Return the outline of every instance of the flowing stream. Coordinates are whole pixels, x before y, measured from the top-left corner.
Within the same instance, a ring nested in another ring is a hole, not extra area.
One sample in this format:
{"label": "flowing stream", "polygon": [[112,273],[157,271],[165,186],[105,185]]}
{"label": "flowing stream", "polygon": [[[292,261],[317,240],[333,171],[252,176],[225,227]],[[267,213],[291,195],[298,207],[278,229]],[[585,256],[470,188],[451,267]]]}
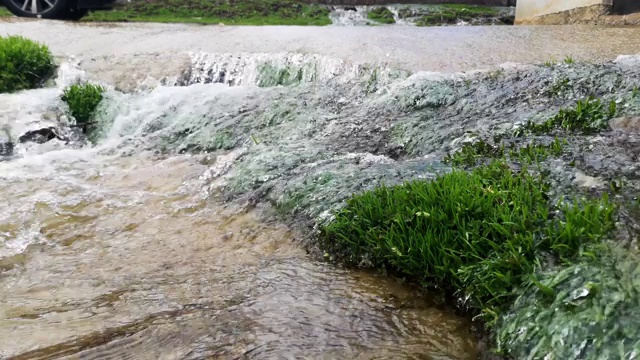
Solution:
{"label": "flowing stream", "polygon": [[[131,359],[274,358],[410,358],[471,359],[477,352],[469,322],[397,281],[367,272],[343,270],[309,256],[295,240],[300,234],[237,202],[225,205],[215,200],[210,187],[216,171],[226,164],[211,154],[158,152],[168,136],[181,132],[182,126],[197,126],[214,118],[222,121],[240,107],[266,106],[276,89],[263,89],[217,80],[218,84],[160,87],[150,93],[126,94],[109,91],[104,112],[111,121],[97,146],[85,145],[68,123],[59,96],[61,87],[79,75],[65,63],[55,87],[0,96],[0,122],[13,140],[33,129],[54,126],[60,138],[41,144],[16,142],[12,155],[0,161],[0,314],[0,357],[4,359],[110,358]],[[202,130],[193,132],[203,138],[209,135]],[[251,82],[248,70],[242,78]]]}
{"label": "flowing stream", "polygon": [[[468,73],[413,73],[381,64],[352,63],[327,56],[291,52],[274,54],[192,54],[188,68],[179,75],[150,82],[140,78],[140,91],[121,92],[117,84],[110,84],[98,112],[91,144],[74,125],[59,97],[64,86],[92,75],[64,61],[53,84],[43,89],[0,95],[0,322],[0,359],[279,359],[283,358],[370,359],[475,359],[481,351],[470,320],[399,280],[372,272],[342,269],[324,261],[313,242],[315,231],[351,194],[383,184],[430,177],[443,168],[442,156],[475,137],[509,132],[529,119],[543,120],[590,94],[618,102],[621,116],[639,114],[640,58],[629,55],[603,64],[561,64],[542,66],[507,66],[489,71]],[[636,118],[616,123],[611,132],[598,137],[571,137],[567,157],[548,161],[556,197],[570,186],[604,187],[610,179],[624,178],[629,194],[640,187],[638,156],[640,127]],[[638,222],[629,220],[629,241],[639,230]],[[48,140],[32,135],[40,130]]]}

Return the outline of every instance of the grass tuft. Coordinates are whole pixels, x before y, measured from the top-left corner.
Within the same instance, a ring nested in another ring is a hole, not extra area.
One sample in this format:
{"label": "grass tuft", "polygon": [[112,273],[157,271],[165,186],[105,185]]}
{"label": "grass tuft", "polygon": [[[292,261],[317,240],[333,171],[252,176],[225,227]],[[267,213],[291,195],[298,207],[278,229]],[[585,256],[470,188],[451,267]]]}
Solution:
{"label": "grass tuft", "polygon": [[504,144],[494,145],[482,139],[475,142],[464,144],[461,149],[452,154],[446,155],[444,159],[445,163],[458,167],[473,167],[483,160],[492,159],[503,159],[521,163],[526,165],[537,164],[552,156],[556,157],[561,156],[564,152],[568,141],[556,137],[553,141],[548,144],[530,143],[524,146],[518,147],[513,142],[508,148]]}
{"label": "grass tuft", "polygon": [[65,89],[63,93],[62,100],[68,104],[70,113],[75,119],[77,124],[82,126],[84,132],[89,132],[91,121],[99,104],[102,100],[105,89],[101,86],[93,84],[75,84]]}
{"label": "grass tuft", "polygon": [[9,93],[27,89],[36,88],[40,86],[53,74],[55,67],[53,57],[47,46],[18,36],[0,37],[0,93]]}
{"label": "grass tuft", "polygon": [[[530,121],[519,131],[523,130],[537,135],[550,133],[555,129],[560,129],[566,131],[578,131],[584,134],[592,134],[609,128],[608,121],[617,115],[617,106],[614,100],[605,105],[600,99],[596,99],[590,97],[577,102],[576,107],[572,109],[562,109],[554,116],[543,123],[539,124]],[[524,133],[520,132],[515,135],[521,135]]]}
{"label": "grass tuft", "polygon": [[375,21],[379,23],[388,24],[393,24],[396,22],[393,14],[388,8],[384,7],[378,7],[368,12],[367,17],[371,20]]}
{"label": "grass tuft", "polygon": [[394,269],[465,300],[466,304],[472,312],[481,314],[492,325],[517,297],[517,291],[550,257],[555,261],[564,261],[578,257],[586,244],[597,242],[613,227],[613,207],[606,197],[598,200],[577,200],[570,204],[553,205],[546,194],[549,186],[543,179],[524,170],[515,171],[503,162],[495,161],[469,172],[458,170],[439,176],[434,181],[416,181],[393,187],[382,186],[372,191],[353,196],[342,210],[336,213],[334,221],[322,229],[322,244],[329,253],[337,254],[353,265],[366,264],[370,266]]}

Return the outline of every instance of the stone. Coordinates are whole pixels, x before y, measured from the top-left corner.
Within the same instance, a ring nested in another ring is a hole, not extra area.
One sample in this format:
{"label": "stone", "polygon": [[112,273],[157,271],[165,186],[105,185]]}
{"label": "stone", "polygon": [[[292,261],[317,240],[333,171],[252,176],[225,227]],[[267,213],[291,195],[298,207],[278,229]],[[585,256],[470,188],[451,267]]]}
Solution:
{"label": "stone", "polygon": [[615,130],[630,132],[635,133],[640,133],[640,116],[635,116],[631,117],[628,116],[612,119],[609,124],[612,129]]}
{"label": "stone", "polygon": [[44,128],[36,130],[30,131],[19,137],[19,142],[22,143],[29,142],[33,142],[41,144],[49,141],[56,138],[61,139],[61,138],[57,133],[55,128],[50,127],[48,128]]}

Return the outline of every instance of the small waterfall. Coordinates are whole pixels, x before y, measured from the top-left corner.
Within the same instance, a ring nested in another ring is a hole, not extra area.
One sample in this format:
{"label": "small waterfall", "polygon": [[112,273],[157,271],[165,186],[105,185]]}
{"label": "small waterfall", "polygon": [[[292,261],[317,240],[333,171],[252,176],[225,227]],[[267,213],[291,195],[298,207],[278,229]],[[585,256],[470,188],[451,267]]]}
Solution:
{"label": "small waterfall", "polygon": [[368,19],[367,15],[369,10],[374,7],[366,6],[335,6],[331,8],[330,18],[333,24],[333,25],[344,26],[354,26],[375,24],[375,22]]}
{"label": "small waterfall", "polygon": [[339,59],[319,55],[295,53],[263,54],[220,54],[198,53],[192,55],[192,66],[175,85],[188,86],[194,84],[221,83],[229,86],[254,85],[265,87],[306,83],[339,84],[349,83],[355,81],[369,81],[372,87],[388,83],[394,80],[407,77],[410,72],[390,67],[383,61],[371,64],[354,63]]}

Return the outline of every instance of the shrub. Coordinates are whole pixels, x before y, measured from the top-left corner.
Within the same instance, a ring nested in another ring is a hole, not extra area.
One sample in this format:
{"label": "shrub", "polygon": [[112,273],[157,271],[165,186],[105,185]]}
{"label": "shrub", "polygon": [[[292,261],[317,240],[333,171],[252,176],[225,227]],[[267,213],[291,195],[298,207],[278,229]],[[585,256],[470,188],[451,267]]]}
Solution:
{"label": "shrub", "polygon": [[515,172],[502,162],[495,161],[469,173],[457,170],[437,177],[434,181],[416,181],[393,187],[384,186],[352,197],[336,215],[334,221],[322,229],[322,245],[330,252],[344,258],[349,263],[389,268],[423,281],[428,285],[442,289],[465,300],[472,313],[483,312],[490,323],[496,320],[502,311],[511,304],[517,295],[515,291],[548,259],[560,261],[577,257],[585,244],[596,242],[613,227],[613,209],[606,197],[601,200],[586,200],[555,206],[550,203],[546,192],[549,186],[541,177],[532,175],[525,170]]}
{"label": "shrub", "polygon": [[44,45],[18,36],[0,37],[0,93],[14,92],[39,87],[53,72],[55,68],[53,57],[48,48]]}
{"label": "shrub", "polygon": [[385,7],[379,7],[369,11],[367,15],[368,19],[373,20],[380,23],[389,24],[395,24],[395,19],[393,13],[389,9]]}
{"label": "shrub", "polygon": [[90,84],[75,84],[65,89],[63,93],[62,100],[68,104],[70,113],[75,119],[77,124],[82,126],[85,132],[86,132],[93,116],[97,108],[103,97],[104,88],[98,85]]}

